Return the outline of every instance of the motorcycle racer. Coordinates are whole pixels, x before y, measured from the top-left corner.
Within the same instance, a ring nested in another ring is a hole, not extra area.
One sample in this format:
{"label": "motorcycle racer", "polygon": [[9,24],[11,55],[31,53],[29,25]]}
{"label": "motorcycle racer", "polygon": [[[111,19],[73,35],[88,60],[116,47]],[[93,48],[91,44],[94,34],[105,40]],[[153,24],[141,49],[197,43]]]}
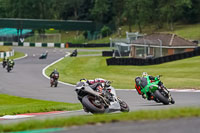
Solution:
{"label": "motorcycle racer", "polygon": [[58,73],[57,69],[53,69],[55,70],[50,74],[50,81],[58,80],[59,78],[59,71]]}
{"label": "motorcycle racer", "polygon": [[[149,93],[144,91],[146,90],[143,88],[148,87],[150,87],[153,83],[154,82],[160,79],[160,76],[153,77],[153,76],[147,74],[147,72],[143,72],[142,75],[142,77],[136,77],[135,80],[135,87],[139,95],[143,95],[142,96],[144,99],[148,97],[148,100],[154,100],[154,97]],[[163,85],[161,81],[160,83],[159,81],[158,86],[163,87]]]}
{"label": "motorcycle racer", "polygon": [[104,88],[107,87],[109,87],[111,83],[109,80],[107,80],[100,78],[96,78],[93,80],[82,79],[79,81],[83,82],[83,81],[90,85],[90,87],[94,90],[99,92],[102,93]]}

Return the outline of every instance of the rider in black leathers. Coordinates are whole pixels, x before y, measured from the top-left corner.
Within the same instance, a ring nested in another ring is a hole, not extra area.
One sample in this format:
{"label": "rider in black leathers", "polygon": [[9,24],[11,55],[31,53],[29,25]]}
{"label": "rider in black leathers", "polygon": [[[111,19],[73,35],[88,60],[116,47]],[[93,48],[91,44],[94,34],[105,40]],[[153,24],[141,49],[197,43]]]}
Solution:
{"label": "rider in black leathers", "polygon": [[50,78],[54,78],[54,75],[57,74],[59,79],[59,73],[55,68],[54,71],[50,74]]}

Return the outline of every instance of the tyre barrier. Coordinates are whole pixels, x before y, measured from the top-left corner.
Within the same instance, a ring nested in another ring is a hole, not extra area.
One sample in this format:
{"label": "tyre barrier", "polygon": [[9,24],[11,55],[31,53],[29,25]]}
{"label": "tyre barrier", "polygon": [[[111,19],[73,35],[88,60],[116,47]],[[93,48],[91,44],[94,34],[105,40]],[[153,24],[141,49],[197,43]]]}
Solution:
{"label": "tyre barrier", "polygon": [[[138,58],[117,58],[115,57],[107,59],[106,60],[108,66],[111,65],[134,65],[138,66],[145,65],[150,65],[161,64],[167,62],[178,60],[179,60],[192,57],[197,56],[199,56],[200,54],[200,47],[199,47],[194,50],[195,51],[181,53],[177,54],[171,55],[155,58],[140,59]],[[110,50],[109,52],[111,52]]]}
{"label": "tyre barrier", "polygon": [[109,56],[113,56],[113,51],[102,51],[102,56],[106,56],[104,57]]}

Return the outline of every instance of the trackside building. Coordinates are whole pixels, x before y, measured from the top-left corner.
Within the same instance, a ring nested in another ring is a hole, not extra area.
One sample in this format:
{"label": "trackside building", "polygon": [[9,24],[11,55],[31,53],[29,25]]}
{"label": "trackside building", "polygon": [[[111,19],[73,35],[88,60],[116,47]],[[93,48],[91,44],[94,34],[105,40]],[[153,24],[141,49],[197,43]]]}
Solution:
{"label": "trackside building", "polygon": [[152,33],[154,34],[147,35],[142,38],[140,38],[131,42],[130,47],[131,47],[130,52],[130,56],[136,58],[145,58],[149,56],[154,57],[159,57],[176,54],[186,52],[192,51],[199,45],[180,37],[174,34],[164,33]]}

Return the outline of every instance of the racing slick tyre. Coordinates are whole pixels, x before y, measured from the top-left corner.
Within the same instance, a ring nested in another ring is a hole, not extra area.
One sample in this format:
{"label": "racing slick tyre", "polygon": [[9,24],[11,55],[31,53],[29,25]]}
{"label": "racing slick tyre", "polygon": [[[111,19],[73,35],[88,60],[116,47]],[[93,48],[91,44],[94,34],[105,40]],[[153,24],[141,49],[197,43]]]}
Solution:
{"label": "racing slick tyre", "polygon": [[173,98],[171,98],[171,102],[170,100],[171,104],[175,104],[175,102]]}
{"label": "racing slick tyre", "polygon": [[89,112],[94,113],[104,113],[105,112],[105,108],[103,104],[97,104],[95,101],[95,97],[86,95],[86,97],[85,95],[82,99],[82,103],[83,105]]}
{"label": "racing slick tyre", "polygon": [[127,103],[122,100],[118,98],[121,109],[120,111],[123,112],[129,112],[129,110],[130,110],[128,105],[127,104]]}
{"label": "racing slick tyre", "polygon": [[160,92],[161,91],[157,90],[154,92],[154,94],[156,97],[157,98],[158,98],[160,102],[161,102],[165,105],[168,105],[169,103],[168,97],[163,96]]}
{"label": "racing slick tyre", "polygon": [[55,83],[54,87],[57,87],[58,83]]}

